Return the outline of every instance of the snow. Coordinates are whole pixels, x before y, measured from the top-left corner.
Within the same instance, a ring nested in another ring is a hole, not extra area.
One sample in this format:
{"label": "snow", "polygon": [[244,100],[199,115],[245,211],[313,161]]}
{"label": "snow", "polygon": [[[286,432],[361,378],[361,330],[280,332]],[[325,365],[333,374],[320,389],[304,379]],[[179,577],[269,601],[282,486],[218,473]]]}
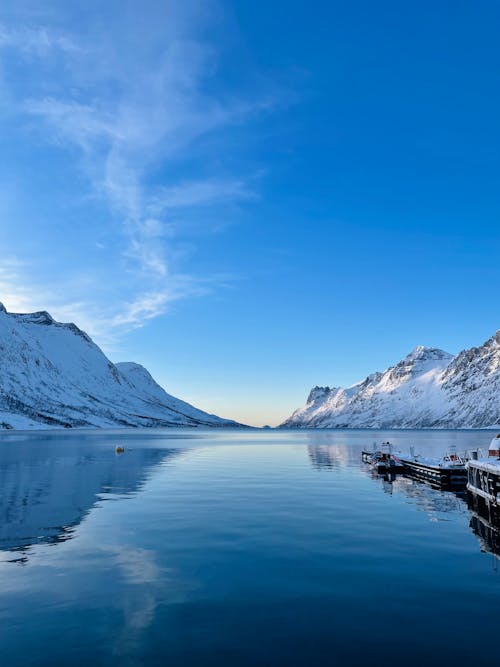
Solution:
{"label": "snow", "polygon": [[496,474],[500,474],[500,460],[496,459],[480,459],[478,460],[472,460],[468,462],[468,466],[476,468],[482,470],[492,472]]}
{"label": "snow", "polygon": [[461,459],[454,461],[447,460],[443,457],[439,458],[434,458],[424,457],[419,455],[415,456],[407,455],[399,455],[400,460],[404,463],[415,463],[430,467],[444,469],[465,469],[465,460]]}
{"label": "snow", "polygon": [[142,366],[132,363],[113,364],[87,334],[74,325],[57,323],[46,311],[24,314],[7,313],[2,305],[0,312],[0,428],[25,429],[47,427],[193,426],[233,426],[238,424],[206,413],[166,393]]}
{"label": "snow", "polygon": [[492,427],[500,422],[500,331],[480,347],[464,351],[455,356],[436,348],[418,346],[400,362],[384,371],[371,374],[366,379],[347,388],[316,387],[312,390],[304,407],[298,409],[283,423],[283,427],[308,428],[312,427],[325,428],[471,428]]}

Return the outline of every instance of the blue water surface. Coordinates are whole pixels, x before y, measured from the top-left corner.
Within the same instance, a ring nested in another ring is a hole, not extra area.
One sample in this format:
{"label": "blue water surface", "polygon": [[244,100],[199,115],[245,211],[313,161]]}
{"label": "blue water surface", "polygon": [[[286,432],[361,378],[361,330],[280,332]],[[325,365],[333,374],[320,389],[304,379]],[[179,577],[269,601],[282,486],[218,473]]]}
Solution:
{"label": "blue water surface", "polygon": [[437,490],[402,476],[391,482],[373,474],[360,460],[360,449],[387,438],[406,451],[411,444],[424,454],[440,453],[453,443],[460,449],[488,444],[492,433],[483,431],[274,431],[202,430],[139,431],[10,433],[0,436],[0,664],[10,667],[37,665],[94,665],[243,666],[492,664],[498,655],[500,580],[495,553],[495,528],[478,520],[461,495]]}

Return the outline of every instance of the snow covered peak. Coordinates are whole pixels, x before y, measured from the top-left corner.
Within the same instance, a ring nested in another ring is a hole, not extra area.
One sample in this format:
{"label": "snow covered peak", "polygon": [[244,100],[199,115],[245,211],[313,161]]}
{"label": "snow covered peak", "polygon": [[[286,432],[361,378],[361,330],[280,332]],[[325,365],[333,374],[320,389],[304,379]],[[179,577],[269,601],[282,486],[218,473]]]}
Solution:
{"label": "snow covered peak", "polygon": [[453,356],[445,351],[438,348],[427,347],[421,345],[417,345],[405,358],[403,361],[413,362],[418,361],[443,360],[451,360]]}
{"label": "snow covered peak", "polygon": [[438,348],[417,346],[402,360],[383,372],[373,373],[360,382],[346,389],[335,389],[316,387],[311,391],[305,406],[296,410],[282,425],[286,427],[320,427],[324,428],[355,427],[390,428],[447,427],[480,427],[500,425],[500,330],[481,346],[465,350],[454,356]]}
{"label": "snow covered peak", "polygon": [[327,386],[323,387],[317,386],[311,390],[307,399],[307,404],[312,403],[317,400],[324,398],[330,393],[332,389]]}
{"label": "snow covered peak", "polygon": [[16,313],[8,312],[4,304],[0,302],[0,313],[3,313],[11,318],[13,318],[27,322],[32,322],[32,323],[48,325],[55,323],[55,321],[50,314],[46,311],[38,311],[30,313]]}
{"label": "snow covered peak", "polygon": [[0,428],[37,428],[42,425],[55,427],[169,426],[237,426],[238,424],[204,412],[166,393],[142,366],[133,363],[113,364],[87,334],[74,325],[57,323],[46,311],[24,314],[8,313],[3,308],[0,312]]}
{"label": "snow covered peak", "polygon": [[38,311],[33,313],[21,314],[12,314],[10,315],[25,322],[29,322],[35,324],[47,325],[51,325],[56,323],[50,314],[46,311]]}
{"label": "snow covered peak", "polygon": [[486,341],[482,347],[485,348],[485,347],[492,348],[499,348],[500,346],[500,330],[497,330],[497,331],[491,338]]}

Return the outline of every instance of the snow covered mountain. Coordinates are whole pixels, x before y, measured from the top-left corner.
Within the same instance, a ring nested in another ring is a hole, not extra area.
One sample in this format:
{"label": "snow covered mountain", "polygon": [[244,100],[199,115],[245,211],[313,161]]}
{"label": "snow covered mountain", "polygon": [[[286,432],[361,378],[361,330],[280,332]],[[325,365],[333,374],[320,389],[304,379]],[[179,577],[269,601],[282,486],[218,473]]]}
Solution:
{"label": "snow covered mountain", "polygon": [[169,426],[235,426],[239,424],[204,412],[166,393],[153,379],[146,369],[135,363],[112,363],[90,337],[73,324],[59,324],[45,311],[28,314],[8,313],[0,303],[0,428],[84,427]]}
{"label": "snow covered mountain", "polygon": [[500,330],[480,347],[464,351],[455,356],[438,349],[419,346],[400,362],[384,371],[369,375],[365,380],[347,388],[335,387],[316,387],[311,390],[305,406],[296,410],[281,426],[299,428],[420,428],[427,427],[446,428],[491,427],[500,425]]}

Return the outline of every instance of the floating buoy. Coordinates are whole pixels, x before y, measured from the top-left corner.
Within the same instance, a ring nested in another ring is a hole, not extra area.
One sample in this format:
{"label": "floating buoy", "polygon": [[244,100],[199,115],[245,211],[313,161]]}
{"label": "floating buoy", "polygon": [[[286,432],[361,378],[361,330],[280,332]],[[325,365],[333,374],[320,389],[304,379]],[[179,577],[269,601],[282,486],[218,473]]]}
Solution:
{"label": "floating buoy", "polygon": [[115,448],[115,452],[116,454],[120,454],[124,453],[125,450],[124,447],[120,446],[118,446]]}

